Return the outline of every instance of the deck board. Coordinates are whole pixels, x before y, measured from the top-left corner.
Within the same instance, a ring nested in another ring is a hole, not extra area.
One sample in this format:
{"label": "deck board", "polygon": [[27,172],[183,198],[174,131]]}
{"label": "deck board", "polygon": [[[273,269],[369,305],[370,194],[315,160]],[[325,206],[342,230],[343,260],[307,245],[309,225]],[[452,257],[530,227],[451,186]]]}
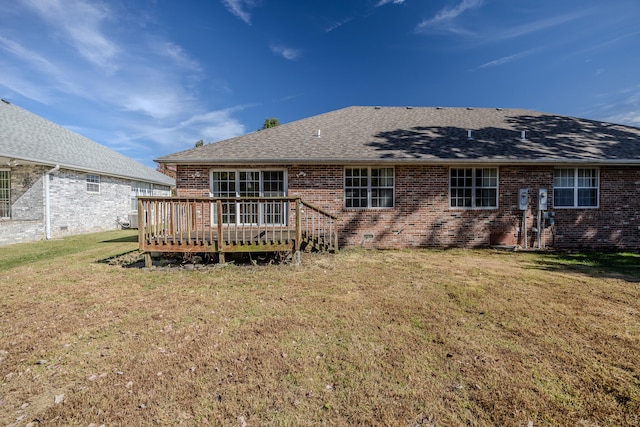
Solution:
{"label": "deck board", "polygon": [[142,247],[143,251],[160,252],[218,252],[222,251],[229,252],[277,252],[291,250],[296,233],[293,229],[274,230],[256,230],[252,232],[236,233],[223,233],[223,238],[221,243],[216,229],[210,229],[202,232],[181,233],[177,235],[164,235],[160,234],[144,240]]}

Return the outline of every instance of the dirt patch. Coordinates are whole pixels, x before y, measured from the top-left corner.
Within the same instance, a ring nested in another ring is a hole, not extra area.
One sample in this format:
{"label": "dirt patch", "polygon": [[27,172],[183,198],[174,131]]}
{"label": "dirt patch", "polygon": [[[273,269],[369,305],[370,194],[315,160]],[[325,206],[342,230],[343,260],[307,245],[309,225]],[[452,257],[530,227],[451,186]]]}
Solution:
{"label": "dirt patch", "polygon": [[[264,253],[226,254],[226,263],[220,263],[217,254],[199,253],[152,253],[152,265],[151,269],[173,270],[206,270],[215,269],[232,265],[285,265],[291,263],[291,256],[287,253],[268,252]],[[125,268],[145,268],[144,253],[139,250],[136,250],[111,257],[101,261],[109,265],[121,266]]]}

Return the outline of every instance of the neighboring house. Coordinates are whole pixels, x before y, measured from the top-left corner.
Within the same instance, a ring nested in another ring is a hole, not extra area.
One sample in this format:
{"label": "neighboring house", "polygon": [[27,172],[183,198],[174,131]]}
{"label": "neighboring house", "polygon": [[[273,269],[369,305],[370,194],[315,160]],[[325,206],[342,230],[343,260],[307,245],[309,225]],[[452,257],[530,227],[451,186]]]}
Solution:
{"label": "neighboring house", "polygon": [[0,103],[0,245],[126,227],[135,225],[137,206],[136,199],[137,195],[169,196],[175,183],[173,179],[82,136],[3,100]]}
{"label": "neighboring house", "polygon": [[383,107],[349,107],[159,158],[156,162],[177,168],[177,195],[185,197],[220,196],[295,196],[336,216],[340,247],[359,246],[383,248],[428,247],[476,247],[494,245],[517,245],[530,248],[599,248],[640,249],[640,128],[518,109]]}

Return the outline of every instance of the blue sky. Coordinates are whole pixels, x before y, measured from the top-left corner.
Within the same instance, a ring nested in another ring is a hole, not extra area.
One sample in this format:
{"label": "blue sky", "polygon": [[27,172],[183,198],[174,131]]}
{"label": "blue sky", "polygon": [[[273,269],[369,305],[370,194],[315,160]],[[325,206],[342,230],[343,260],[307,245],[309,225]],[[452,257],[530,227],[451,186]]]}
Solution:
{"label": "blue sky", "polygon": [[0,2],[0,97],[153,167],[152,159],[193,147],[196,141],[214,142],[258,129],[267,117],[275,117],[284,123],[352,105],[484,107],[514,107],[640,126],[640,0],[621,0],[201,0],[16,0]]}

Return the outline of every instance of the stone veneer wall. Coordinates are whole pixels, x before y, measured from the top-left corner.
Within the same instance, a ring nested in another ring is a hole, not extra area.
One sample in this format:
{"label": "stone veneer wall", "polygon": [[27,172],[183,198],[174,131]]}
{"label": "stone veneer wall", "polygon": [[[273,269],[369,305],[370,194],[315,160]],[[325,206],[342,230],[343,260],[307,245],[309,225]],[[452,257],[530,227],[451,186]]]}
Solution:
{"label": "stone veneer wall", "polygon": [[[524,246],[523,233],[523,212],[518,209],[518,189],[528,188],[530,201],[527,213],[527,244],[529,248],[537,247],[537,235],[532,228],[537,226],[537,192],[541,187],[549,191],[548,210],[554,212],[555,226],[544,228],[540,238],[543,248],[640,249],[640,169],[631,167],[600,167],[600,204],[598,208],[553,208],[553,166],[499,166],[499,205],[497,209],[453,209],[449,207],[448,166],[395,166],[395,207],[390,209],[344,209],[344,165],[291,166],[281,165],[288,173],[288,196],[297,196],[339,217],[339,236],[341,247],[357,246],[383,248],[434,247],[486,247],[493,243],[492,236],[500,236],[502,242]],[[178,166],[177,175],[177,196],[206,196],[209,191],[209,172],[214,165]],[[234,167],[214,166],[221,169],[261,169],[259,166],[247,166]]]}

